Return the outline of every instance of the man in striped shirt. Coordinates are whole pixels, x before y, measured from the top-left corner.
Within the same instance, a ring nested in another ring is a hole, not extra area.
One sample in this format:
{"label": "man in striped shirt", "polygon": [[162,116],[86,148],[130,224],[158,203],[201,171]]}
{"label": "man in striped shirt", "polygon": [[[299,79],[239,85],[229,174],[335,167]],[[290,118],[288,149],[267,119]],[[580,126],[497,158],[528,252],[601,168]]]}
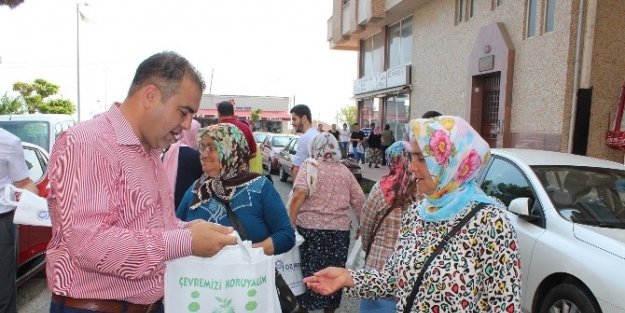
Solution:
{"label": "man in striped shirt", "polygon": [[165,261],[192,255],[213,256],[226,245],[237,243],[235,238],[228,235],[233,229],[206,222],[195,221],[186,224],[175,218],[173,194],[164,169],[159,157],[162,150],[172,144],[183,129],[189,129],[193,114],[197,111],[205,84],[196,69],[184,58],[172,52],[163,52],[154,55],[142,62],[137,69],[126,99],[92,120],[76,125],[61,135],[52,149],[49,168],[50,182],[49,206],[52,222],[52,238],[48,247],[46,272],[49,288],[53,293],[50,312],[85,312],[162,312]]}

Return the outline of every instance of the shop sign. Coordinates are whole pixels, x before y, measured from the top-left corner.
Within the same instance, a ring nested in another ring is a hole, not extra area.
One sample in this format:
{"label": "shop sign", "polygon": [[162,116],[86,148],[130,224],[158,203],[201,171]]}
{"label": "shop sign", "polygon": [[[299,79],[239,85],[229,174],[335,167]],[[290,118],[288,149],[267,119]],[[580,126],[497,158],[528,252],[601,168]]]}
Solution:
{"label": "shop sign", "polygon": [[364,77],[353,81],[353,93],[354,95],[401,86],[410,85],[410,65],[404,65],[388,69],[387,71]]}

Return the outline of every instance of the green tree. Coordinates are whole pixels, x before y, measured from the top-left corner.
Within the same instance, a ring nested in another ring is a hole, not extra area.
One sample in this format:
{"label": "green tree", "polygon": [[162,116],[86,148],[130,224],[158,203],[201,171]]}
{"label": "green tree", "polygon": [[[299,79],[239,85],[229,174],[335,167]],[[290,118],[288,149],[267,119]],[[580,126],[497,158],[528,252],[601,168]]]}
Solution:
{"label": "green tree", "polygon": [[51,113],[72,114],[76,109],[75,105],[70,100],[57,98],[49,99],[57,94],[59,90],[59,86],[49,82],[44,79],[38,78],[32,83],[20,82],[20,81],[13,83],[13,90],[19,93],[28,113],[33,113],[37,112],[44,113]]}
{"label": "green tree", "polygon": [[339,120],[344,123],[347,123],[348,127],[356,123],[357,110],[356,106],[348,106],[350,105],[340,108],[338,115],[339,115]]}
{"label": "green tree", "polygon": [[254,125],[259,121],[261,117],[262,109],[256,109],[251,111],[250,118]]}
{"label": "green tree", "polygon": [[5,93],[0,99],[0,115],[18,114],[22,114],[26,111],[24,104],[19,97],[13,97],[9,96]]}

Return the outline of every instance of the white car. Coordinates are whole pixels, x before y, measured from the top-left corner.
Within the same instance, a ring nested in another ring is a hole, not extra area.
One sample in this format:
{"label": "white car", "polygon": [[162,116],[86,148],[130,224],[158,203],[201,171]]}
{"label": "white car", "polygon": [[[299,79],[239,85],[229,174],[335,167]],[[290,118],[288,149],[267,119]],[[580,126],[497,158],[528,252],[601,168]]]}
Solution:
{"label": "white car", "polygon": [[477,180],[486,193],[500,199],[508,205],[508,215],[517,233],[522,265],[522,312],[581,312],[585,313],[604,312],[625,312],[625,165],[610,161],[556,152],[524,149],[493,149],[491,159]]}

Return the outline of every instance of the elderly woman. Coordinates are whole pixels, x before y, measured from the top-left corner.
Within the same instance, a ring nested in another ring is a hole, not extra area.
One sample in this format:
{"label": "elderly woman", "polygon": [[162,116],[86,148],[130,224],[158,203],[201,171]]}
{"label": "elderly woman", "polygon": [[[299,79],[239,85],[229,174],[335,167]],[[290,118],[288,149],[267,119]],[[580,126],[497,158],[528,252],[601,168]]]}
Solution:
{"label": "elderly woman", "polygon": [[[409,169],[419,181],[418,190],[427,195],[423,200],[411,206],[404,215],[395,250],[382,271],[370,269],[353,271],[340,268],[327,268],[304,280],[309,287],[322,294],[334,292],[342,287],[349,287],[348,294],[372,299],[390,297],[396,297],[396,312],[520,312],[521,284],[520,254],[517,248],[516,235],[499,201],[485,195],[473,180],[490,157],[490,147],[467,122],[458,117],[442,116],[429,119],[419,119],[411,121],[411,142],[413,158]],[[436,255],[432,256],[439,243],[444,247]],[[457,224],[463,225],[459,231],[452,232]]]}
{"label": "elderly woman", "polygon": [[[359,219],[365,199],[362,189],[352,174],[340,161],[341,155],[337,141],[332,134],[325,132],[315,136],[309,144],[309,157],[302,165],[294,183],[292,197],[289,208],[291,223],[297,226],[297,231],[306,239],[300,247],[301,261],[301,268],[304,276],[308,276],[328,266],[344,266],[347,259],[350,237],[351,218],[349,214],[350,206],[354,211],[357,219]],[[297,298],[299,302],[306,310],[319,310],[323,309],[325,313],[333,312],[339,307],[342,294],[338,292],[325,296],[320,295],[308,290]]]}
{"label": "elderly woman", "polygon": [[201,219],[227,226],[233,226],[227,215],[228,206],[240,220],[246,232],[254,247],[262,247],[267,255],[280,254],[288,251],[295,245],[295,234],[290,222],[284,205],[279,195],[271,183],[264,177],[249,171],[248,163],[249,159],[249,149],[242,133],[233,124],[216,124],[200,130],[199,135],[199,149],[202,166],[204,173],[191,187],[186,193],[176,213],[177,217],[185,221]]}
{"label": "elderly woman", "polygon": [[179,206],[183,196],[187,190],[203,173],[197,149],[198,145],[197,135],[201,126],[198,121],[192,120],[191,126],[189,130],[183,130],[180,134],[178,141],[171,145],[163,157],[163,161],[170,184],[174,193],[174,199],[175,209]]}
{"label": "elderly woman", "polygon": [[[414,202],[417,194],[417,185],[408,169],[411,161],[411,148],[409,142],[399,141],[392,144],[386,151],[386,157],[390,172],[372,187],[363,210],[360,227],[360,232],[363,248],[367,252],[365,268],[382,271],[387,260],[393,253],[396,240],[400,230],[402,216],[410,204]],[[383,313],[395,311],[395,301],[393,297],[372,300],[362,299],[360,303],[360,313]]]}

